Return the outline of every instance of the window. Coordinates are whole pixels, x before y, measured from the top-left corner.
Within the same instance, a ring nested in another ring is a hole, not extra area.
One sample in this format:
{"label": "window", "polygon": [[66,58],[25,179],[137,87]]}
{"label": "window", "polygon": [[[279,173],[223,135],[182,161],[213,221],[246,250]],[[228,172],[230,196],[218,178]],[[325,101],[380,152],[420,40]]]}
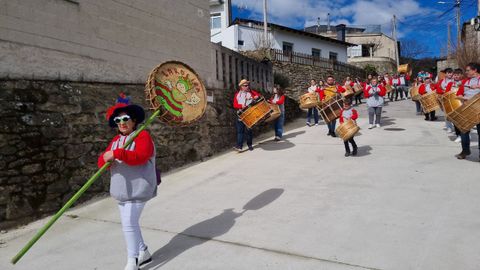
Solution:
{"label": "window", "polygon": [[215,14],[211,14],[210,25],[211,29],[217,29],[221,28],[221,17],[220,13],[213,13]]}
{"label": "window", "polygon": [[362,57],[369,57],[370,55],[370,46],[366,44],[363,44],[362,47]]}
{"label": "window", "polygon": [[239,46],[243,46],[244,44],[244,40],[238,40],[238,44]]}
{"label": "window", "polygon": [[330,52],[329,55],[329,59],[335,61],[337,61],[338,53],[332,52]]}
{"label": "window", "polygon": [[293,50],[293,43],[285,42],[283,42],[283,44],[282,48],[284,52],[292,52]]}
{"label": "window", "polygon": [[312,57],[316,59],[319,59],[321,56],[321,51],[320,49],[312,48]]}

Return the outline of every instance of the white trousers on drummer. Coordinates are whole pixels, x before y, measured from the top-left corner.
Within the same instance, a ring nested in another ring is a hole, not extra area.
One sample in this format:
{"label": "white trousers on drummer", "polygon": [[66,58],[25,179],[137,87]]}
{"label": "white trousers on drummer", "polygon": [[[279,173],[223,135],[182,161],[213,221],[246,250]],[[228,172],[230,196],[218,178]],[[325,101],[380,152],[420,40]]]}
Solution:
{"label": "white trousers on drummer", "polygon": [[123,203],[118,203],[120,212],[122,227],[127,247],[127,253],[129,258],[137,258],[139,255],[139,251],[147,248],[143,240],[140,228],[139,221],[142,211],[145,205],[145,202],[121,202]]}

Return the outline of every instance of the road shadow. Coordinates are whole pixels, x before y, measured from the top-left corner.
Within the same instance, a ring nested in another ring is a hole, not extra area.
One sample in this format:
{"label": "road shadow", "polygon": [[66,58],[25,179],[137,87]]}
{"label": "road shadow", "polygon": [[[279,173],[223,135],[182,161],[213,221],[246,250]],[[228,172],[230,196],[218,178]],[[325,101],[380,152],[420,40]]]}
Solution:
{"label": "road shadow", "polygon": [[237,218],[241,216],[247,211],[253,211],[261,209],[274,201],[280,197],[284,191],[284,189],[275,188],[264,191],[245,204],[241,213],[234,212],[233,208],[223,210],[221,214],[191,226],[176,235],[165,245],[152,254],[152,261],[146,265],[141,267],[142,270],[154,269],[158,269],[186,251],[190,249],[222,235],[228,232],[234,225]]}
{"label": "road shadow", "polygon": [[401,128],[384,128],[384,130],[389,131],[404,131],[407,129]]}
{"label": "road shadow", "polygon": [[277,141],[270,140],[268,141],[262,142],[257,145],[257,147],[262,149],[266,151],[275,151],[288,149],[293,147],[296,145],[285,139],[281,139],[283,140]]}
{"label": "road shadow", "polygon": [[306,133],[306,131],[304,130],[301,131],[291,132],[292,133],[284,134],[282,138],[282,139],[286,139],[293,138],[299,135]]}
{"label": "road shadow", "polygon": [[370,152],[372,149],[372,147],[368,145],[363,145],[365,146],[359,146],[357,152],[357,157],[359,157],[366,156],[371,154]]}
{"label": "road shadow", "polygon": [[387,118],[389,117],[383,118],[383,116],[380,123],[382,127],[389,126],[396,124],[395,120],[397,119],[393,118]]}

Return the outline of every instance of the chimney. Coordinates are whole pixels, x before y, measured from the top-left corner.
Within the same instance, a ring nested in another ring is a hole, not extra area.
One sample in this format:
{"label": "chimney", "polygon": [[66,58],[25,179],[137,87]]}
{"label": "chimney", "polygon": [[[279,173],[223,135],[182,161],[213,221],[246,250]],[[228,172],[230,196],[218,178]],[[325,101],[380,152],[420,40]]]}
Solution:
{"label": "chimney", "polygon": [[320,22],[320,17],[317,17],[317,21],[316,34],[319,34]]}
{"label": "chimney", "polygon": [[345,41],[346,29],[346,25],[344,24],[340,24],[336,26],[337,41],[338,40],[343,41]]}
{"label": "chimney", "polygon": [[327,33],[330,33],[331,32],[330,25],[330,13],[328,13],[327,16]]}

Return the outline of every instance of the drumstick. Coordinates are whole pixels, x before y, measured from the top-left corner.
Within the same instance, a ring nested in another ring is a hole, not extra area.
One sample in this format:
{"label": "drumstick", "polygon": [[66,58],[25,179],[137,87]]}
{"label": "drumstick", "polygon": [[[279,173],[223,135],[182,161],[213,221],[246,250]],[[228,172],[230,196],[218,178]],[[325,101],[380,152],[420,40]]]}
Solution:
{"label": "drumstick", "polygon": [[[71,207],[96,180],[102,175],[111,164],[111,161],[107,162],[92,176],[88,180],[68,201],[42,228],[35,234],[32,238],[11,260],[11,264],[16,264],[23,256],[45,233],[63,214],[67,210]],[[160,114],[160,109],[157,109],[147,120],[144,124],[137,129],[129,140],[125,144],[123,147],[124,149],[128,147],[138,135],[142,131],[153,122],[153,120]]]}

